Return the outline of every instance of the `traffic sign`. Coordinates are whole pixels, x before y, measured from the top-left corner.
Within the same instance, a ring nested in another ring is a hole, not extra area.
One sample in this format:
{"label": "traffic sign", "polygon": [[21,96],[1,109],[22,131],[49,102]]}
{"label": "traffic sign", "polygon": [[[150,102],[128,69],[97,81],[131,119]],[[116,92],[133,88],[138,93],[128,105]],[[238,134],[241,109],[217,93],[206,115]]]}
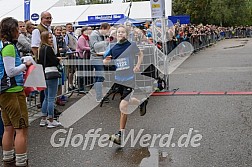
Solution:
{"label": "traffic sign", "polygon": [[31,16],[31,20],[35,21],[39,20],[39,15],[37,13],[33,13]]}

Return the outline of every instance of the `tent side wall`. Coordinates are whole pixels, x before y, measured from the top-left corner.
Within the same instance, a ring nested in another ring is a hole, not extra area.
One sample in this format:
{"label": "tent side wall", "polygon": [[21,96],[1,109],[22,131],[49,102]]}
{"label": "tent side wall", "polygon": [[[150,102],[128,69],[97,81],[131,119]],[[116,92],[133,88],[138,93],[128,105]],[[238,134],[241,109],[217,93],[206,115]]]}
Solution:
{"label": "tent side wall", "polygon": [[[49,11],[52,15],[53,19],[52,21],[52,25],[65,25],[67,23],[74,23],[79,16],[88,8],[88,5],[80,5],[78,6],[73,6],[55,7],[51,8]],[[66,13],[71,13],[71,14],[66,16]]]}
{"label": "tent side wall", "polygon": [[[24,0],[1,0],[1,6],[3,6],[5,7],[1,9],[0,14],[0,20],[1,20],[6,17],[13,17],[18,20],[23,21],[24,19]],[[76,5],[76,1],[74,0],[31,0],[30,5],[30,14],[36,13],[40,15],[43,11],[46,11],[55,6],[59,6]],[[37,22],[39,22],[38,20]]]}

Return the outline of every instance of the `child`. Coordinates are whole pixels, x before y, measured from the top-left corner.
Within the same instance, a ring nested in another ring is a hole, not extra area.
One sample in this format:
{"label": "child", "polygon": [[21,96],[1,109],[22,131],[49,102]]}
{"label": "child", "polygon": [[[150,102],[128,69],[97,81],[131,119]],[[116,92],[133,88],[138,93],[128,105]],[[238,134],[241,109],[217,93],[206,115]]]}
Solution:
{"label": "child", "polygon": [[[131,96],[133,95],[135,85],[134,73],[140,71],[140,66],[142,62],[143,58],[143,53],[140,51],[135,42],[129,42],[127,39],[128,34],[126,28],[123,26],[119,26],[117,29],[117,43],[106,52],[104,56],[105,58],[103,62],[107,66],[112,59],[115,61],[116,68],[115,79],[117,86],[121,90],[122,94],[121,101],[119,107],[121,113],[120,118],[120,128],[118,133],[111,135],[110,140],[117,144],[121,145],[121,138],[122,132],[125,128],[127,120],[128,106],[130,104],[136,105],[140,105],[140,114],[141,116],[145,115],[146,111],[146,106],[148,102],[145,98],[141,103],[141,101]],[[137,63],[134,68],[134,59],[137,54],[139,55]]]}

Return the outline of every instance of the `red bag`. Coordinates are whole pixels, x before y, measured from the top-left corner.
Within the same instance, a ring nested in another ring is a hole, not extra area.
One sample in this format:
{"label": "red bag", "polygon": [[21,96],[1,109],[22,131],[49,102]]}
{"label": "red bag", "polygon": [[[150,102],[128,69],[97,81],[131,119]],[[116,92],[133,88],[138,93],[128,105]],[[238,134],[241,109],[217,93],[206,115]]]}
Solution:
{"label": "red bag", "polygon": [[[30,93],[36,90],[40,91],[45,89],[45,87],[24,87],[24,91],[27,98],[28,97]],[[31,67],[30,65],[25,73],[24,71],[24,84],[25,82],[28,77],[36,67],[35,65],[31,65]]]}

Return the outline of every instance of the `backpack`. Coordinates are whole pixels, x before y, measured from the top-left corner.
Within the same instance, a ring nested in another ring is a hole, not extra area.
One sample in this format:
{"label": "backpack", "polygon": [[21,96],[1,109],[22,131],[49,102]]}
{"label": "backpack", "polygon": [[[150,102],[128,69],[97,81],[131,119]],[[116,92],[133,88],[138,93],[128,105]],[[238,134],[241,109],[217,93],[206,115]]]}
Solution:
{"label": "backpack", "polygon": [[[2,69],[4,70],[4,74],[2,78],[1,77],[0,88],[0,94],[4,92],[10,88],[15,86],[17,85],[16,82],[15,77],[11,77],[7,76],[7,74],[5,70],[6,69]],[[2,51],[7,45],[11,44],[11,42],[7,42],[9,41],[2,43],[2,41],[0,41],[0,55],[2,58]]]}

